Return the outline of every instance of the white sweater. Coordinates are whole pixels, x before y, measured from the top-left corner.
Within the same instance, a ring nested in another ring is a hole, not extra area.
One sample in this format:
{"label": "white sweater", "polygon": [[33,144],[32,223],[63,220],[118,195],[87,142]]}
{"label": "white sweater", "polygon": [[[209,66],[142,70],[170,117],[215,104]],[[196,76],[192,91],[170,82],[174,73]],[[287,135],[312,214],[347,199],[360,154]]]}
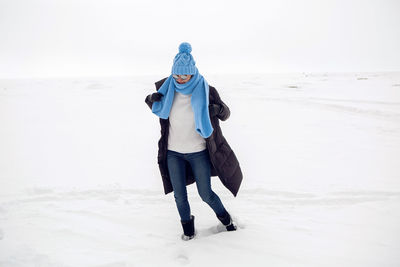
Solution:
{"label": "white sweater", "polygon": [[169,117],[169,122],[168,149],[176,152],[183,153],[189,153],[198,152],[206,149],[206,142],[204,138],[200,136],[200,134],[196,132],[195,127],[194,113],[192,109],[191,102],[191,95],[185,95],[175,91],[174,98]]}

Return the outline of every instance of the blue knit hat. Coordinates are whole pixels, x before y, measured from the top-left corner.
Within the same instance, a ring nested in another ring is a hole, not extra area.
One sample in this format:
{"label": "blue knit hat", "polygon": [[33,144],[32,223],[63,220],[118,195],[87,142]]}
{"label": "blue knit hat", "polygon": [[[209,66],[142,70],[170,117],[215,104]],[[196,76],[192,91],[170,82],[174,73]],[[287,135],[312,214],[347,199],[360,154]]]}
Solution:
{"label": "blue knit hat", "polygon": [[190,53],[191,53],[192,49],[190,44],[186,42],[184,42],[180,44],[179,49],[179,53],[175,56],[174,61],[172,68],[172,74],[183,75],[192,75],[196,73],[197,69],[195,65],[195,61]]}

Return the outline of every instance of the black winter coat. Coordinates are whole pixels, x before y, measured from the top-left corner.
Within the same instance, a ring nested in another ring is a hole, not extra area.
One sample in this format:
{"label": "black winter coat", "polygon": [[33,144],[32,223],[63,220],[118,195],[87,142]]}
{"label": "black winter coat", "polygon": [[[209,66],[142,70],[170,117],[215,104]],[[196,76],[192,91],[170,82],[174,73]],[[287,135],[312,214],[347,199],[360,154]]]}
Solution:
{"label": "black winter coat", "polygon": [[[213,129],[211,136],[205,139],[211,162],[211,176],[218,176],[221,181],[226,188],[231,191],[234,196],[236,196],[242,181],[243,176],[236,156],[223,135],[219,123],[219,119],[223,121],[227,120],[230,115],[230,111],[227,105],[221,100],[217,90],[213,87],[209,85],[209,105],[216,104],[221,106],[220,112],[215,116],[210,118]],[[173,191],[169,175],[166,157],[167,154],[169,125],[169,119],[160,119],[161,131],[161,137],[158,143],[158,162],[160,171],[162,178],[165,195]],[[194,183],[195,179],[189,163],[187,163],[186,170],[186,184],[188,185]],[[157,92],[167,78],[165,78],[155,83]],[[152,109],[151,95],[148,95],[145,100],[146,104]]]}

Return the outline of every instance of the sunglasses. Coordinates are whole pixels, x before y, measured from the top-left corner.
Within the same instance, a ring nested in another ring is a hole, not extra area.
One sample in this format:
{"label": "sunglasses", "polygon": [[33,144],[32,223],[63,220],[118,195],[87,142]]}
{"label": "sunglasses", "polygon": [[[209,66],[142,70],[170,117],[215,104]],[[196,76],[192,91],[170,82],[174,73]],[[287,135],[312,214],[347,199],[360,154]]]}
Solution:
{"label": "sunglasses", "polygon": [[188,75],[174,75],[176,74],[172,75],[174,79],[179,79],[179,78],[183,80],[185,80],[190,76]]}

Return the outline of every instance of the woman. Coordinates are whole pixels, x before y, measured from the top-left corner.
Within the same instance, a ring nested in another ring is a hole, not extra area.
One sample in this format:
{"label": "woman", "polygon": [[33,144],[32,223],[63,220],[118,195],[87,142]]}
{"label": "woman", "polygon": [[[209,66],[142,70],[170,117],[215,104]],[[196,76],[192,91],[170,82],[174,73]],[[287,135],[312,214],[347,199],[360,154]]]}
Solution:
{"label": "woman", "polygon": [[236,227],[217,194],[212,191],[210,177],[218,175],[222,183],[236,196],[242,180],[242,173],[237,158],[222,134],[218,119],[225,121],[230,115],[230,110],[220,98],[216,89],[208,84],[204,77],[200,75],[191,54],[191,47],[189,43],[182,43],[179,47],[179,53],[175,56],[171,75],[155,83],[157,92],[147,96],[145,101],[155,114],[160,117],[161,131],[161,137],[159,141],[158,162],[163,182],[165,195],[173,191],[177,208],[180,216],[183,229],[182,240],[190,240],[195,236],[194,217],[191,213],[187,195],[186,185],[196,182],[198,192],[203,201],[207,203],[214,211],[217,217],[228,231],[235,231]]}

